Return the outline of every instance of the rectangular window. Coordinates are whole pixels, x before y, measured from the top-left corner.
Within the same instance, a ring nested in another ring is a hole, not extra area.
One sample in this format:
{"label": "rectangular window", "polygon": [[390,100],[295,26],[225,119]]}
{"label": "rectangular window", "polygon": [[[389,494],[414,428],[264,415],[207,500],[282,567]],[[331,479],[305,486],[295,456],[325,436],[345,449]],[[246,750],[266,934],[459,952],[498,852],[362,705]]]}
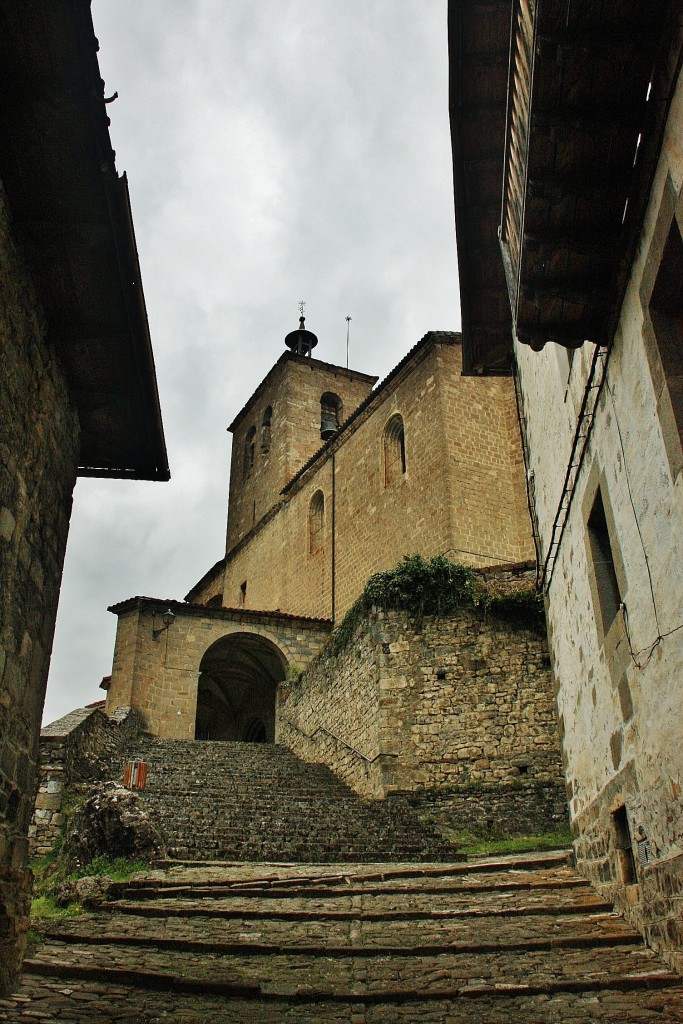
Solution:
{"label": "rectangular window", "polygon": [[246,602],[247,584],[246,580],[240,584],[240,606],[245,606]]}
{"label": "rectangular window", "polygon": [[637,882],[635,861],[626,807],[623,805],[612,812],[612,816],[615,833],[619,879],[623,885],[631,885]]}
{"label": "rectangular window", "polygon": [[607,633],[617,614],[622,600],[617,577],[609,531],[601,489],[598,488],[588,520],[587,527],[603,634]]}

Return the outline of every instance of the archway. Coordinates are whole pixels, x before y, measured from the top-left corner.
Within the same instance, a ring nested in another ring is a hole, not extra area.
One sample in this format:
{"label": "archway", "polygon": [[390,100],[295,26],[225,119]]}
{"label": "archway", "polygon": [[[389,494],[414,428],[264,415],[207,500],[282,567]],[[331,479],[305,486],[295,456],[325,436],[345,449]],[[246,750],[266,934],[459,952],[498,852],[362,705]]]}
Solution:
{"label": "archway", "polygon": [[274,742],[276,690],[279,682],[285,678],[286,660],[277,646],[266,638],[253,633],[241,632],[227,635],[214,643],[205,653],[200,664],[195,727],[195,740],[226,740],[250,742]]}

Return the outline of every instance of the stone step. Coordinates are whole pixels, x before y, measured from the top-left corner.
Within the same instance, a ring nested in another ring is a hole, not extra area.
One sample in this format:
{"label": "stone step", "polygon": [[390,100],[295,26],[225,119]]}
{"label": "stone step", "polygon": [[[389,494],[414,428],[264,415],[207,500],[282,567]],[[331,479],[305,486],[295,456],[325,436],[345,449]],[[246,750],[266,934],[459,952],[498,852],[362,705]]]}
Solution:
{"label": "stone step", "polygon": [[0,1004],[6,1024],[61,1021],[71,1024],[159,1024],[163,1019],[183,1024],[408,1024],[644,1024],[672,1024],[683,1020],[683,986],[622,919],[612,914],[568,864],[566,853],[482,859],[462,864],[297,865],[271,864],[176,865],[139,876],[119,890],[134,898],[107,903],[96,913],[51,925],[47,939],[26,962],[27,972],[17,993]]}
{"label": "stone step", "polygon": [[302,762],[284,747],[229,742],[204,744],[187,741],[144,740],[133,743],[127,755],[100,766],[104,774],[121,774],[124,760],[140,758],[149,764],[148,784],[141,796],[173,859],[204,860],[367,862],[426,860],[448,862],[458,858],[457,851],[433,829],[421,822],[410,806],[400,800],[368,801],[360,798],[324,766]]}
{"label": "stone step", "polygon": [[603,989],[599,993],[566,991],[535,996],[510,993],[500,990],[493,994],[424,1001],[418,997],[384,1000],[376,995],[370,1002],[317,1001],[313,1003],[265,998],[233,998],[194,992],[156,991],[124,984],[108,985],[98,981],[69,981],[26,972],[18,991],[0,1003],[7,1024],[24,1024],[31,1019],[48,1022],[63,1020],[75,1024],[155,1024],[164,1020],[186,1024],[284,1024],[366,1024],[508,1024],[518,1020],[528,1024],[570,1021],[579,1024],[680,1024],[683,987],[638,990],[636,999],[632,991]]}
{"label": "stone step", "polygon": [[268,917],[267,910],[258,918],[211,919],[188,916],[155,916],[111,914],[107,919],[101,916],[54,923],[46,930],[49,937],[65,942],[136,945],[201,952],[212,949],[231,954],[241,952],[245,955],[268,955],[292,950],[314,956],[437,955],[447,952],[508,952],[529,949],[552,949],[641,944],[641,939],[622,919],[609,912],[602,914],[553,914],[495,920],[495,929],[482,923],[480,918],[436,918],[417,920],[397,918],[393,921],[372,921],[356,916],[342,920],[323,915],[304,917],[297,921]]}
{"label": "stone step", "polygon": [[413,953],[398,958],[379,955],[362,957],[362,971],[351,954],[332,957],[308,956],[295,952],[258,957],[236,954],[226,955],[213,949],[200,957],[140,945],[76,944],[49,939],[26,963],[30,971],[64,979],[94,979],[179,991],[311,1002],[332,998],[351,1003],[418,997],[422,1000],[494,995],[499,985],[515,990],[518,997],[564,991],[581,992],[609,989],[627,991],[680,985],[680,979],[666,969],[650,951],[630,944],[576,949],[531,949],[522,951],[470,952],[417,956]]}
{"label": "stone step", "polygon": [[468,899],[456,903],[444,901],[435,907],[430,897],[421,898],[417,895],[409,901],[403,896],[400,908],[396,909],[396,901],[373,901],[372,905],[340,907],[339,901],[332,902],[322,899],[302,900],[298,907],[296,900],[282,901],[273,900],[263,909],[244,899],[201,901],[162,898],[145,901],[118,900],[106,905],[104,909],[112,913],[154,917],[172,916],[223,919],[272,919],[297,921],[317,918],[335,920],[357,920],[361,915],[364,921],[442,920],[448,918],[498,918],[542,915],[603,914],[611,910],[611,905],[593,894],[588,894],[571,902],[553,898],[551,893],[544,898],[531,901],[508,901],[503,905],[491,899],[478,901],[474,905]]}
{"label": "stone step", "polygon": [[[349,884],[335,890],[326,885],[290,887],[266,887],[240,886],[233,883],[200,884],[190,885],[156,883],[151,885],[142,883],[121,885],[119,895],[123,898],[136,899],[167,898],[191,898],[195,900],[222,899],[229,895],[241,895],[256,899],[266,899],[332,897],[343,897],[366,895],[404,895],[411,892],[411,888],[406,884],[399,885],[390,883],[356,886]],[[535,880],[523,881],[502,877],[490,882],[466,880],[460,883],[451,883],[444,881],[440,884],[425,883],[420,886],[421,895],[435,895],[461,893],[475,894],[495,890],[501,892],[527,892],[548,889],[556,891],[564,889],[588,891],[589,887],[586,881],[574,878],[563,880]]]}

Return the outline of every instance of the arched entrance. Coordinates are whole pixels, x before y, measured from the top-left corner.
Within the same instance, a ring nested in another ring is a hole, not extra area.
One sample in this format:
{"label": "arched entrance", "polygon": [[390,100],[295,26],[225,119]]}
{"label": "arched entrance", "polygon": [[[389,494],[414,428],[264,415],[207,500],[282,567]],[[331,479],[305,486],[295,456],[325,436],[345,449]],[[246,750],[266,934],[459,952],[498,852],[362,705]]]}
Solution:
{"label": "arched entrance", "polygon": [[277,646],[266,638],[253,633],[241,632],[227,635],[214,643],[205,653],[200,664],[195,727],[195,740],[227,740],[251,742],[274,742],[275,726],[275,704],[277,684],[285,678],[286,660]]}

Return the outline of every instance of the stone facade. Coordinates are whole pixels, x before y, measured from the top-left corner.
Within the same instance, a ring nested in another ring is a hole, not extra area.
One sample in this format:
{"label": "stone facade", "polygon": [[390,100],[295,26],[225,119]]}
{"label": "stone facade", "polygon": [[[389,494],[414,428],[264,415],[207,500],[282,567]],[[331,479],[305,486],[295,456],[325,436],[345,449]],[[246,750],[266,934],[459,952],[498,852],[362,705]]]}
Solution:
{"label": "stone facade", "polygon": [[109,719],[100,707],[87,707],[76,710],[44,728],[40,735],[40,757],[38,789],[32,823],[28,831],[31,857],[39,857],[49,853],[55,842],[63,833],[64,820],[63,806],[67,787],[89,782],[96,777],[95,765],[102,758],[112,757],[123,749],[139,731],[139,721],[137,715],[129,709],[122,709]]}
{"label": "stone facade", "polygon": [[27,839],[38,753],[38,739],[76,471],[79,437],[78,420],[55,353],[47,337],[42,311],[12,235],[8,210],[0,187],[0,480],[0,569],[1,587],[0,670],[0,958],[0,991],[9,984],[23,945],[31,877],[26,868]]}
{"label": "stone facade", "polygon": [[368,395],[377,378],[285,351],[229,427],[233,435],[226,550],[232,549],[275,504],[281,491],[299,469],[317,452],[321,445],[321,395],[334,394],[340,401],[336,411],[338,426],[354,411]]}
{"label": "stone facade", "polygon": [[[683,884],[683,831],[681,725],[683,718],[683,450],[681,446],[681,259],[683,223],[683,80],[679,75],[637,252],[610,353],[587,343],[570,359],[565,351],[549,344],[540,354],[518,345],[517,352],[536,509],[544,560],[550,549],[556,512],[564,499],[563,484],[575,433],[583,429],[580,413],[588,385],[603,381],[565,525],[548,581],[548,618],[570,812],[577,837],[577,862],[594,881],[606,885],[653,943],[681,959],[680,891]],[[677,274],[678,318],[660,313],[661,291],[667,287],[666,275]],[[671,363],[671,345],[677,330],[678,362]],[[610,564],[611,596],[601,569]],[[630,867],[624,860],[627,846],[633,855]]]}
{"label": "stone facade", "polygon": [[[405,553],[446,554],[453,560],[479,566],[521,561],[534,554],[529,526],[513,386],[509,379],[491,378],[482,381],[461,376],[460,336],[437,331],[426,336],[371,396],[368,379],[349,381],[357,387],[351,398],[367,398],[338,434],[320,450],[320,394],[335,388],[344,399],[344,415],[352,400],[343,389],[345,370],[320,364],[308,370],[303,356],[281,360],[266,381],[235,429],[227,551],[222,577],[220,564],[187,596],[194,602],[221,600],[224,606],[287,611],[296,614],[340,618],[356,599],[371,574],[394,566]],[[264,455],[257,445],[246,480],[242,480],[246,424],[273,405],[270,451]],[[392,480],[387,467],[390,450],[388,428],[401,422],[404,465]],[[322,528],[316,543],[311,542],[311,510],[316,499],[322,505]],[[294,412],[290,421],[275,413],[279,393]],[[255,524],[244,533],[245,502],[252,508],[256,500]],[[270,465],[283,445],[277,471]],[[291,474],[285,481],[282,466]]]}
{"label": "stone facade", "polygon": [[[276,738],[304,759],[326,763],[360,794],[380,799],[395,792],[412,793],[418,806],[443,821],[479,832],[506,828],[520,832],[563,825],[565,819],[564,786],[546,641],[531,629],[515,626],[465,607],[456,615],[441,618],[427,617],[418,625],[405,613],[375,611],[360,620],[351,639],[336,653],[325,652],[296,683],[280,685]],[[491,808],[506,801],[509,794],[509,805],[500,818]]]}
{"label": "stone facade", "polygon": [[[250,642],[264,663],[270,654],[273,658],[270,672],[274,698],[275,686],[287,673],[301,671],[321,650],[330,630],[329,622],[271,613],[240,613],[232,610],[189,605],[178,602],[158,602],[139,597],[111,608],[119,615],[113,668],[106,703],[106,713],[113,716],[120,707],[132,707],[141,715],[146,729],[153,734],[172,739],[195,739],[198,689],[205,657],[218,644],[230,638],[243,645]],[[155,638],[154,631],[162,626],[160,614],[169,607],[174,611],[175,621]]]}
{"label": "stone facade", "polygon": [[[447,555],[451,560],[484,567],[523,561],[533,555],[514,390],[509,378],[477,380],[461,375],[460,336],[450,332],[429,332],[375,390],[370,389],[376,379],[303,356],[284,353],[231,425],[234,437],[228,517],[228,552],[187,595],[186,603],[170,602],[177,621],[164,633],[159,628],[167,602],[136,598],[111,608],[120,616],[106,713],[130,705],[140,712],[153,735],[169,738],[249,739],[251,724],[270,742],[276,732],[275,688],[290,672],[302,669],[319,650],[332,625],[351,607],[372,574],[395,566],[405,554]],[[298,617],[299,637],[292,648],[289,624]],[[259,652],[247,649],[260,634],[266,646]],[[232,636],[233,647],[211,645]],[[356,696],[365,683],[354,679]]]}

